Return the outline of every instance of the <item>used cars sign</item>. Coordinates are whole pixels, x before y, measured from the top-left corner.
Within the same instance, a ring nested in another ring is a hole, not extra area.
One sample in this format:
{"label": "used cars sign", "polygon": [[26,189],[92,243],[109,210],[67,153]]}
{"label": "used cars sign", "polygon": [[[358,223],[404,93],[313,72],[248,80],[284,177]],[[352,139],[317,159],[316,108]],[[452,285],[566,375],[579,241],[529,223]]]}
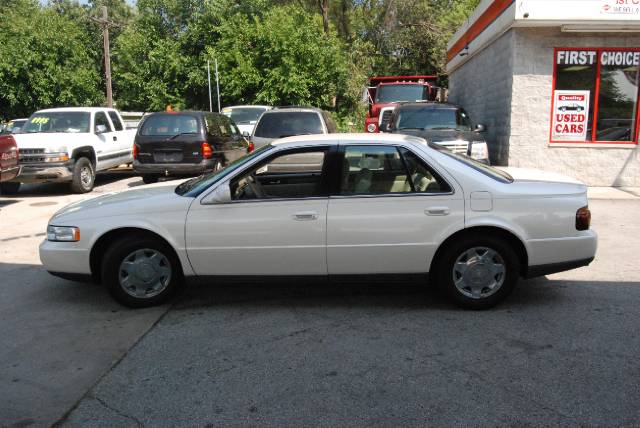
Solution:
{"label": "used cars sign", "polygon": [[587,136],[587,126],[589,106],[589,91],[575,90],[555,90],[554,97],[552,117],[552,141],[585,141]]}

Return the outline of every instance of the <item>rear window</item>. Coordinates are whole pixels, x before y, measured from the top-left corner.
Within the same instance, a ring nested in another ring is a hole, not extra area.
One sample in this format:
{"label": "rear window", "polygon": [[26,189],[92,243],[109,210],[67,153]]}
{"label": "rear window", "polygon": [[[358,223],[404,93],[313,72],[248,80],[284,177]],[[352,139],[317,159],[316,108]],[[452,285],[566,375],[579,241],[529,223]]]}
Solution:
{"label": "rear window", "polygon": [[262,108],[236,107],[238,108],[226,108],[222,110],[222,114],[232,119],[235,123],[240,124],[255,124],[259,118],[262,113],[268,109]]}
{"label": "rear window", "polygon": [[148,116],[144,121],[140,130],[139,133],[144,136],[171,136],[181,134],[195,134],[199,132],[198,120],[196,116],[188,114],[159,114],[157,115]]}
{"label": "rear window", "polygon": [[444,154],[449,156],[479,172],[497,181],[504,183],[513,183],[513,177],[505,171],[495,168],[477,161],[465,155],[461,155],[453,152],[445,147],[433,143],[429,143],[429,147],[439,151]]}
{"label": "rear window", "polygon": [[312,112],[281,112],[275,113],[265,112],[262,116],[256,128],[254,135],[258,137],[267,138],[283,138],[289,136],[311,134],[323,134],[324,132],[321,120],[319,114]]}

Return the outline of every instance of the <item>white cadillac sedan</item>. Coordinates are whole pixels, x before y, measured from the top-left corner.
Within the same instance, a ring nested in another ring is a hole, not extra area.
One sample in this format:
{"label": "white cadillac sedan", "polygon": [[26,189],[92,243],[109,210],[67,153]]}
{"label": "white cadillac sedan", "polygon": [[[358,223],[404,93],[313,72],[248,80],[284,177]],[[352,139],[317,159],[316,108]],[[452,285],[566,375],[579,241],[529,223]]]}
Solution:
{"label": "white cadillac sedan", "polygon": [[198,177],[176,186],[151,187],[104,195],[65,207],[50,219],[46,240],[40,245],[40,257],[47,271],[67,279],[90,279],[104,283],[114,298],[126,306],[139,307],[155,305],[170,299],[187,277],[214,277],[319,276],[335,278],[410,274],[439,285],[459,305],[477,309],[490,307],[505,298],[513,290],[518,278],[543,275],[588,265],[595,256],[597,237],[591,226],[585,185],[566,177],[533,170],[498,170],[414,137],[385,134],[337,134],[289,137],[270,144],[242,158],[221,171]]}

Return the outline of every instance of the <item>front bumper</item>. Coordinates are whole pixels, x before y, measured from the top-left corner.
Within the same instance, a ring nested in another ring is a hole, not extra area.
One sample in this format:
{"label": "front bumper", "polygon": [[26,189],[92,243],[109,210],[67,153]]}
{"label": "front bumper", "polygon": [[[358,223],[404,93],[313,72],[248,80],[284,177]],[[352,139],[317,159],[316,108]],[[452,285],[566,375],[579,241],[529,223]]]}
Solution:
{"label": "front bumper", "polygon": [[20,175],[10,181],[16,182],[27,183],[54,182],[67,182],[72,180],[73,176],[73,161],[58,163],[26,164],[22,165]]}
{"label": "front bumper", "polygon": [[90,260],[90,255],[88,250],[79,246],[79,242],[54,242],[45,240],[40,244],[39,251],[40,259],[45,269],[50,272],[54,272],[60,276],[60,274],[67,274],[75,276],[82,276],[91,275]]}
{"label": "front bumper", "polygon": [[21,169],[23,168],[19,165],[14,167],[5,169],[1,171],[0,176],[0,182],[8,181],[13,179],[17,177],[21,174]]}
{"label": "front bumper", "polygon": [[164,164],[152,163],[141,163],[135,159],[133,163],[133,168],[136,173],[143,174],[175,175],[186,175],[201,174],[205,172],[213,170],[218,159],[214,158],[211,158],[196,164],[192,164],[168,163]]}

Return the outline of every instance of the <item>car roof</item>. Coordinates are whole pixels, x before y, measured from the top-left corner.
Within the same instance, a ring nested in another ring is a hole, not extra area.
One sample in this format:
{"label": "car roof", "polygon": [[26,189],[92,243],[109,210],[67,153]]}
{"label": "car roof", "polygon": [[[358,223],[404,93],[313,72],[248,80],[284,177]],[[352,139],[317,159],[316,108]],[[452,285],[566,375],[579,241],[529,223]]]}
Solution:
{"label": "car roof", "polygon": [[411,109],[412,108],[419,108],[442,109],[457,109],[461,108],[457,105],[448,103],[444,103],[429,101],[431,102],[404,102],[398,103],[398,107],[407,108]]}
{"label": "car roof", "polygon": [[235,106],[230,106],[222,107],[222,110],[228,109],[243,108],[261,108],[270,109],[274,108],[272,106],[264,105],[233,105]]}
{"label": "car roof", "polygon": [[289,112],[312,112],[321,113],[324,111],[320,108],[305,106],[278,106],[264,113]]}
{"label": "car roof", "polygon": [[115,111],[115,109],[107,107],[61,107],[57,108],[53,108],[38,110],[37,113],[50,112],[93,112],[109,110]]}
{"label": "car roof", "polygon": [[290,146],[314,144],[322,145],[331,144],[337,144],[343,142],[347,142],[351,143],[356,142],[360,145],[373,145],[383,143],[409,143],[427,146],[427,142],[422,138],[407,135],[382,133],[334,133],[332,134],[324,134],[302,135],[288,137],[276,140],[270,144],[277,146]]}

